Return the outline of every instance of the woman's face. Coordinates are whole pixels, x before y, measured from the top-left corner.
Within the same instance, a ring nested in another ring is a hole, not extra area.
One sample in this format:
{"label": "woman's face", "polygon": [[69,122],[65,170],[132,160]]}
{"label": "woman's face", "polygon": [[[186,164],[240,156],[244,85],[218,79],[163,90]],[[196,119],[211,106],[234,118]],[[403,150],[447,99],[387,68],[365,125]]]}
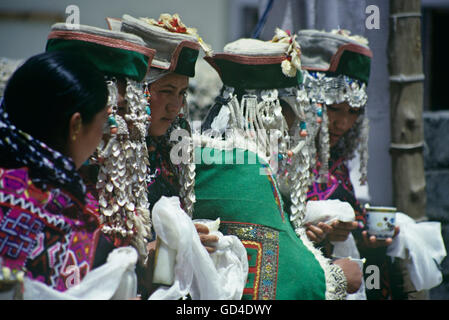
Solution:
{"label": "woman's face", "polygon": [[108,117],[107,106],[103,110],[97,113],[91,122],[86,124],[81,121],[80,115],[78,121],[76,117],[79,113],[74,114],[72,118],[74,122],[72,128],[74,128],[69,135],[69,155],[74,161],[76,168],[78,168],[93,154],[100,142],[103,135],[103,129]]}
{"label": "woman's face", "polygon": [[187,76],[171,73],[154,82],[150,85],[151,103],[151,115],[152,119],[149,131],[149,135],[155,137],[164,135],[178,114],[185,103],[185,93],[187,92],[189,79]]}
{"label": "woman's face", "polygon": [[351,108],[347,102],[342,102],[344,103],[328,105],[327,108],[327,112],[329,123],[328,127],[329,131],[330,146],[332,147],[336,145],[341,137],[348,131],[350,130],[356,121],[360,113],[360,109],[356,108]]}

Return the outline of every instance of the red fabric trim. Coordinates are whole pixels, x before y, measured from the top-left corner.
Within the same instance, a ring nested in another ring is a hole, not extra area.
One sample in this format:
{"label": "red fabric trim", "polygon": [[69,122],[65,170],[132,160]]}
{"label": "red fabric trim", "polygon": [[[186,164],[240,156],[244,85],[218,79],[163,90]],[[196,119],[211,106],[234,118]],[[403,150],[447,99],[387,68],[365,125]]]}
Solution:
{"label": "red fabric trim", "polygon": [[339,64],[339,62],[344,51],[350,51],[361,54],[367,56],[371,58],[373,57],[373,55],[372,51],[368,49],[352,43],[341,45],[331,59],[330,66],[328,71],[334,72],[336,71]]}
{"label": "red fabric trim", "polygon": [[[276,270],[279,271],[279,241],[276,247],[277,247],[277,257],[276,262],[277,260]],[[277,290],[277,286],[278,274],[280,272],[276,272],[276,280],[274,288],[274,297],[276,297]],[[302,240],[301,241],[302,243]]]}
{"label": "red fabric trim", "polygon": [[257,56],[251,57],[239,55],[229,54],[221,53],[223,54],[216,54],[212,57],[203,57],[217,72],[221,79],[222,75],[221,69],[218,66],[215,61],[217,59],[229,60],[229,61],[242,64],[253,65],[275,64],[280,63],[286,58],[284,57],[273,57]]}
{"label": "red fabric trim", "polygon": [[222,78],[222,74],[221,70],[215,62],[213,58],[211,57],[204,57],[204,61],[205,59],[216,71],[219,75],[221,79]]}
{"label": "red fabric trim", "polygon": [[223,53],[219,53],[221,54],[216,54],[210,59],[219,59],[228,60],[237,63],[243,64],[254,65],[272,64],[283,63],[281,62],[287,58],[284,56],[269,57],[265,56],[250,56],[231,54]]}
{"label": "red fabric trim", "polygon": [[339,64],[339,62],[344,51],[350,51],[361,54],[367,56],[371,58],[373,57],[373,54],[371,50],[352,43],[349,43],[344,45],[340,46],[336,53],[332,56],[329,67],[328,69],[324,68],[317,68],[302,66],[302,69],[305,70],[321,71],[325,72],[327,71],[334,72],[336,71]]}
{"label": "red fabric trim", "polygon": [[251,57],[240,55],[222,53],[220,54],[216,54],[211,57],[204,57],[204,60],[210,64],[216,71],[222,79],[222,74],[221,70],[218,66],[215,61],[217,59],[221,59],[226,60],[237,63],[251,65],[277,64],[281,64],[283,60],[285,60],[284,56],[273,57],[257,56]]}
{"label": "red fabric trim", "polygon": [[115,39],[97,35],[83,33],[79,32],[67,31],[53,31],[49,34],[48,39],[58,39],[73,40],[77,40],[95,43],[106,46],[116,48],[137,52],[143,54],[149,58],[148,63],[150,65],[153,59],[156,52],[155,50],[142,46],[133,43],[125,40]]}
{"label": "red fabric trim", "polygon": [[263,248],[261,243],[256,241],[247,240],[243,240],[241,241],[245,248],[249,248],[254,249],[257,251],[256,260],[256,265],[253,267],[249,267],[248,269],[248,273],[254,273],[255,275],[254,281],[253,288],[244,288],[244,294],[251,294],[253,298],[253,300],[257,300],[259,291],[261,271],[261,264],[262,254]]}
{"label": "red fabric trim", "polygon": [[183,48],[186,47],[196,50],[200,50],[200,45],[197,43],[187,40],[182,40],[178,45],[172,55],[170,63],[170,67],[167,69],[165,69],[160,66],[155,66],[155,67],[173,72],[176,68],[180,53]]}

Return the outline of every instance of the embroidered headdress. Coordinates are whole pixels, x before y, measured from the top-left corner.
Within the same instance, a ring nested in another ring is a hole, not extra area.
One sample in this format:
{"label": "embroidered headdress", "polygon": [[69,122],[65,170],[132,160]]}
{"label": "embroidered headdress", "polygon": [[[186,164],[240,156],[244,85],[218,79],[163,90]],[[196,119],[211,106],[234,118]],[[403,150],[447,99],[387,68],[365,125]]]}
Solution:
{"label": "embroidered headdress", "polygon": [[151,69],[146,80],[151,83],[168,73],[173,72],[190,77],[195,76],[195,65],[201,47],[205,50],[206,54],[211,55],[211,50],[198,35],[196,29],[187,27],[183,24],[179,15],[161,14],[158,20],[147,18],[135,18],[126,14],[121,19],[107,18],[110,28],[119,28],[120,31],[136,35],[142,38],[149,47],[154,48],[157,52],[152,62]]}
{"label": "embroidered headdress", "polygon": [[[335,30],[331,32],[312,30],[303,30],[298,32],[298,40],[301,44],[304,75],[304,84],[311,102],[317,107],[322,108],[322,115],[326,116],[326,106],[337,103],[347,102],[351,108],[360,108],[363,112],[367,101],[366,88],[369,80],[372,51],[367,47],[368,41],[360,36],[350,35],[349,31],[343,30]],[[368,121],[366,117],[361,115],[353,127],[338,143],[335,149],[347,159],[353,158],[355,149],[359,147],[361,162],[360,170],[361,174],[361,183],[365,183],[367,176],[367,165],[368,155],[367,151],[368,129]],[[327,121],[323,121],[320,134],[320,142],[321,178],[326,174],[329,155],[329,142],[327,126]]]}
{"label": "embroidered headdress", "polygon": [[[151,67],[145,79],[146,85],[151,84],[166,75],[173,72],[184,76],[193,77],[195,74],[195,66],[201,47],[207,55],[213,54],[211,50],[203,41],[197,33],[196,29],[185,26],[178,14],[161,14],[158,20],[147,18],[135,18],[126,14],[120,19],[106,18],[111,29],[120,28],[121,31],[139,36],[143,39],[146,45],[156,49],[156,54],[152,62]],[[193,149],[189,148],[190,161],[185,161],[176,166],[175,171],[178,171],[174,174],[180,178],[180,195],[185,211],[191,216],[195,200],[194,189],[195,167],[193,159]],[[158,142],[171,148],[178,142],[170,140],[171,133],[177,129],[184,129],[188,131],[190,136],[190,127],[186,119],[188,119],[188,107],[185,100],[184,109],[181,113],[186,117],[178,116],[164,135]]]}
{"label": "embroidered headdress", "polygon": [[[311,144],[313,134],[313,125],[309,126],[310,118],[315,120],[316,112],[310,108],[307,96],[302,86],[303,78],[301,70],[301,49],[295,37],[278,28],[272,41],[264,41],[253,39],[241,39],[226,45],[223,52],[206,59],[217,71],[224,84],[222,94],[218,99],[219,111],[212,109],[208,116],[210,128],[223,134],[227,129],[232,129],[233,137],[226,136],[236,147],[251,149],[262,159],[269,163],[277,176],[281,192],[291,197],[291,219],[298,235],[304,213],[306,194],[310,179],[309,167],[310,157],[307,146]],[[293,125],[289,128],[282,112],[282,108],[288,105],[296,116]]]}
{"label": "embroidered headdress", "polygon": [[[256,154],[261,162],[269,163],[268,175],[272,172],[276,180],[272,187],[280,190],[290,203],[289,217],[296,234],[315,257],[324,271],[326,282],[326,298],[333,299],[343,297],[345,291],[340,269],[334,266],[316,249],[308,238],[302,225],[305,212],[306,196],[311,181],[311,160],[310,147],[314,145],[315,136],[323,115],[310,105],[303,83],[303,77],[301,69],[301,48],[295,37],[288,32],[277,29],[274,37],[270,42],[253,39],[241,39],[226,45],[223,52],[206,59],[218,72],[223,82],[224,86],[215,106],[211,109],[203,125],[203,130],[210,129],[202,132],[201,136],[194,135],[195,145],[221,150],[244,149]],[[283,108],[290,108],[295,116],[293,121],[288,124],[283,112]]]}

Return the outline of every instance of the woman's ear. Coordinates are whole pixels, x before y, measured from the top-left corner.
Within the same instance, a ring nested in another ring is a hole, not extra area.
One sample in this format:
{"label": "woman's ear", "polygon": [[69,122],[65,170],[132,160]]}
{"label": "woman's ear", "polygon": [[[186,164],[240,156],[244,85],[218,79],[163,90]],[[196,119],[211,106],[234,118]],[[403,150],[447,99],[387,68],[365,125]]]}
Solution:
{"label": "woman's ear", "polygon": [[82,120],[81,115],[78,111],[71,116],[69,123],[69,139],[72,141],[76,141],[81,130],[82,124]]}

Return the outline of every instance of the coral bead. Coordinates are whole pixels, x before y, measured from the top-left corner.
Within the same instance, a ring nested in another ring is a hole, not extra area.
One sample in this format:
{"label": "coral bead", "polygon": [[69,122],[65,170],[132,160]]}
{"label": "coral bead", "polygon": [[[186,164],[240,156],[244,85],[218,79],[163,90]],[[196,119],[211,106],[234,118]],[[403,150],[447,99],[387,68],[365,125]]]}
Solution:
{"label": "coral bead", "polygon": [[301,130],[300,135],[302,137],[306,137],[307,135],[307,131],[305,130]]}
{"label": "coral bead", "polygon": [[116,127],[111,127],[110,130],[111,135],[112,134],[116,134],[118,132],[118,128]]}

